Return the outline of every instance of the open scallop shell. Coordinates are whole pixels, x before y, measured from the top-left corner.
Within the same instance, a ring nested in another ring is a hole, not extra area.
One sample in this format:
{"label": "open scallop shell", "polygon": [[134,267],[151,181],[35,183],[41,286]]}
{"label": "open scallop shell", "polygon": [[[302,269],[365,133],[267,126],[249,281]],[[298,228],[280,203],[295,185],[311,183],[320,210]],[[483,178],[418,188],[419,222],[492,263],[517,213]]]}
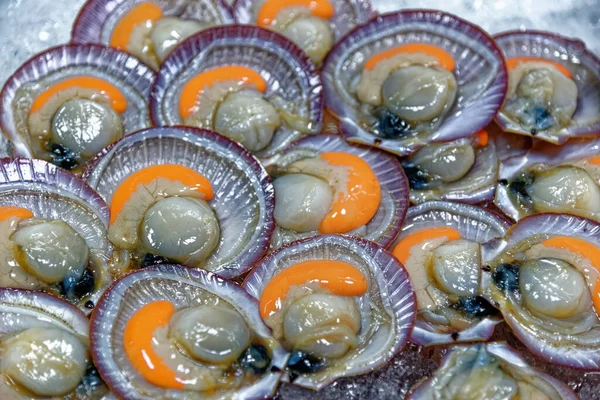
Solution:
{"label": "open scallop shell", "polygon": [[261,165],[246,151],[234,142],[213,132],[189,127],[163,127],[147,129],[125,137],[106,149],[90,162],[83,178],[110,204],[113,194],[123,179],[137,171],[153,165],[176,164],[190,168],[206,177],[213,187],[214,197],[210,203],[220,221],[221,237],[218,246],[202,267],[227,278],[238,276],[250,269],[266,252],[274,226],[273,218],[274,192],[269,176]]}
{"label": "open scallop shell", "polygon": [[201,304],[202,293],[207,292],[227,303],[240,313],[257,336],[264,340],[272,352],[271,363],[264,376],[252,385],[240,388],[233,392],[217,392],[212,398],[226,399],[269,398],[274,392],[287,359],[287,354],[272,337],[270,331],[261,319],[257,302],[237,285],[209,272],[185,268],[174,265],[161,265],[133,272],[119,280],[105,293],[92,316],[90,337],[93,358],[103,379],[120,398],[131,400],[135,399],[160,398],[173,396],[183,399],[198,398],[199,393],[163,389],[144,380],[125,356],[123,338],[125,325],[131,316],[143,306],[155,301],[168,300],[175,306],[176,310],[195,305]]}
{"label": "open scallop shell", "polygon": [[[475,206],[457,203],[432,201],[409,209],[402,231],[398,237],[390,247],[391,250],[404,238],[413,233],[426,228],[449,227],[453,228],[459,232],[462,238],[468,240],[483,244],[495,238],[503,237],[510,224],[500,216]],[[424,320],[417,315],[416,323],[411,335],[411,341],[420,345],[428,345],[487,340],[491,337],[495,327],[501,320],[495,317],[485,317],[462,332],[450,332],[441,330],[433,324]]]}
{"label": "open scallop shell", "polygon": [[[346,143],[341,136],[331,135],[318,135],[301,139],[293,143],[288,149],[269,160],[267,164],[267,169],[285,170],[285,166],[304,158],[316,157],[320,154],[326,152],[346,152],[358,156],[369,164],[378,179],[382,192],[381,203],[377,212],[371,221],[366,225],[348,233],[349,236],[355,236],[373,241],[384,247],[388,246],[398,234],[409,205],[408,198],[408,185],[406,177],[398,160],[394,157],[380,150]],[[318,232],[299,233],[281,228],[276,226],[271,247],[275,249],[293,241],[318,234]]]}
{"label": "open scallop shell", "polygon": [[[491,121],[504,100],[507,84],[507,74],[501,52],[488,35],[475,25],[450,14],[433,10],[406,10],[399,12],[382,15],[350,32],[330,53],[323,68],[323,80],[326,106],[340,121],[342,133],[351,141],[379,147],[402,156],[410,154],[427,143],[448,141],[470,136],[482,129]],[[362,119],[358,103],[351,89],[356,85],[365,63],[371,56],[380,52],[407,43],[423,43],[438,46],[452,55],[456,63],[454,74],[458,83],[458,98],[435,132],[415,140],[382,138],[373,134],[360,123]]]}
{"label": "open scallop shell", "polygon": [[[577,107],[572,119],[572,123],[555,134],[550,135],[543,131],[536,134],[537,138],[557,144],[563,143],[571,137],[587,137],[600,134],[600,101],[597,94],[600,89],[600,59],[586,48],[584,43],[580,40],[568,38],[549,32],[529,30],[525,31],[509,31],[494,36],[496,43],[502,50],[506,59],[517,57],[531,57],[544,58],[564,66],[571,72],[578,91]],[[495,119],[504,131],[532,136],[531,132],[524,130],[500,111]]]}
{"label": "open scallop shell", "polygon": [[91,300],[94,304],[112,280],[108,268],[112,257],[113,247],[106,238],[109,219],[109,212],[108,207],[98,194],[84,182],[65,170],[41,160],[18,159],[0,159],[0,206],[11,206],[25,208],[32,212],[35,218],[45,218],[64,221],[84,239],[91,251],[95,270],[95,289],[92,295],[82,299],[78,302],[77,306],[89,314],[90,310],[84,304]]}
{"label": "open scallop shell", "polygon": [[121,90],[127,101],[127,108],[121,115],[125,134],[150,126],[150,117],[148,111],[148,99],[154,75],[153,71],[134,57],[117,50],[97,45],[66,45],[49,49],[31,58],[7,80],[0,94],[0,127],[8,139],[13,143],[15,156],[31,158],[41,156],[32,152],[27,121],[33,101],[47,86],[68,78],[84,75],[103,79]]}
{"label": "open scallop shell", "polygon": [[[308,58],[296,45],[277,33],[253,26],[231,25],[233,26],[218,27],[203,31],[191,37],[174,50],[163,64],[152,88],[150,104],[152,120],[156,126],[175,125],[182,125],[182,120],[179,112],[178,101],[182,88],[187,81],[203,70],[235,64],[247,67],[259,73],[267,84],[265,95],[267,99],[277,97],[282,99],[287,105],[294,105],[295,113],[309,122],[309,128],[311,135],[321,132],[322,119],[323,87],[315,68]],[[283,148],[303,134],[284,123],[276,132],[268,146],[256,154],[260,157],[270,155]]]}
{"label": "open scallop shell", "polygon": [[369,372],[387,362],[404,346],[414,324],[416,302],[406,270],[393,256],[375,243],[360,239],[336,235],[325,235],[294,242],[277,250],[266,257],[256,266],[246,279],[243,286],[253,297],[259,299],[267,283],[277,274],[285,269],[302,261],[313,260],[335,260],[348,262],[360,270],[366,276],[369,283],[368,293],[357,298],[362,312],[370,315],[371,302],[381,303],[392,321],[391,326],[380,326],[371,337],[361,339],[361,346],[366,346],[360,352],[350,359],[344,356],[345,364],[335,369],[331,366],[311,374],[303,374],[294,379],[292,383],[311,389],[319,389],[342,377],[358,375]]}
{"label": "open scallop shell", "polygon": [[[456,346],[445,356],[440,367],[434,376],[422,382],[412,389],[407,396],[406,400],[427,400],[445,395],[440,393],[446,386],[450,379],[464,379],[460,374],[468,374],[469,370],[483,366],[475,363],[484,360],[498,360],[500,369],[507,371],[508,375],[514,379],[523,378],[523,381],[543,390],[543,394],[554,400],[574,400],[578,398],[569,387],[560,381],[528,365],[521,355],[504,343],[487,343],[485,344],[477,344],[470,347]],[[465,387],[470,383],[468,379],[479,379],[486,376],[466,375],[467,382],[461,381]],[[522,393],[528,393],[525,389]],[[475,362],[474,357],[477,357]]]}

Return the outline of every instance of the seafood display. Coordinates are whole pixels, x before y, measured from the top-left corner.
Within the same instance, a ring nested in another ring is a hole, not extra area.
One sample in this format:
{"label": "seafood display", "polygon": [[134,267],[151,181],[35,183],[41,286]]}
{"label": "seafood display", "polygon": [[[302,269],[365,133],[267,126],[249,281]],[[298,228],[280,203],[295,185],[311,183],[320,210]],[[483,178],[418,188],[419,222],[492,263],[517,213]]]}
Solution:
{"label": "seafood display", "polygon": [[150,126],[148,107],[149,86],[155,78],[153,72],[138,60],[122,52],[96,45],[69,45],[53,48],[32,58],[10,77],[0,94],[0,128],[15,147],[15,156],[44,159],[66,169],[81,172],[84,163],[108,145],[129,133]]}
{"label": "seafood display", "polygon": [[81,10],[74,24],[72,34],[72,43],[96,43],[106,45],[132,54],[156,71],[174,48],[183,41],[194,34],[213,26],[233,23],[233,18],[228,6],[220,0],[166,0],[162,1],[112,0],[88,0]]}

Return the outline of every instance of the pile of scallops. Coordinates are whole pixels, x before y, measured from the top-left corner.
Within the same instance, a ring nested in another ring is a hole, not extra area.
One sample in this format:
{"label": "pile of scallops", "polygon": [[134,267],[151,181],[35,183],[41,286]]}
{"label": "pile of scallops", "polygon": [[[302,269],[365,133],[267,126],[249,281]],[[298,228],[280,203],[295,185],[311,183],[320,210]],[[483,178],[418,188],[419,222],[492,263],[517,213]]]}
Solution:
{"label": "pile of scallops", "polygon": [[559,366],[600,372],[600,60],[579,41],[540,31],[511,31],[492,37],[470,22],[437,10],[407,10],[378,16],[367,0],[238,0],[231,6],[217,0],[87,0],[75,22],[70,43],[33,56],[8,79],[0,95],[0,128],[11,143],[12,157],[0,161],[0,399],[271,399],[282,382],[318,391],[338,379],[369,373],[400,357],[409,340],[416,346],[446,346],[439,370],[409,390],[408,399],[577,399],[566,384],[528,365],[522,356],[504,342],[489,342],[501,322],[537,357]]}

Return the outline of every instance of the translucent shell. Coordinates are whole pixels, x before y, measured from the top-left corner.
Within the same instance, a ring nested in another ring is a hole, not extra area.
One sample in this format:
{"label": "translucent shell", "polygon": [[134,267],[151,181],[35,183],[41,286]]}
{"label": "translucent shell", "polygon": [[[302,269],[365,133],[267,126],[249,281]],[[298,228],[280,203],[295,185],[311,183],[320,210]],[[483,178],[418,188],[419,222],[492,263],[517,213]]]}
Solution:
{"label": "translucent shell", "polygon": [[[378,17],[350,32],[330,53],[323,67],[323,79],[326,106],[339,120],[342,133],[351,141],[379,147],[402,156],[410,154],[428,143],[443,142],[470,136],[482,129],[490,122],[504,100],[507,84],[507,75],[501,52],[488,35],[475,26],[453,15],[431,10],[407,10]],[[454,71],[459,93],[458,98],[435,130],[428,134],[398,139],[385,138],[374,134],[371,128],[364,124],[360,105],[353,92],[367,61],[374,55],[399,46],[416,43],[436,46],[453,56],[455,66]]]}
{"label": "translucent shell", "polygon": [[188,167],[206,177],[212,186],[214,196],[210,203],[219,221],[221,236],[218,246],[204,263],[203,268],[228,278],[241,275],[260,259],[268,248],[273,228],[274,191],[269,177],[263,167],[246,151],[235,143],[213,132],[187,127],[162,127],[141,131],[122,139],[93,159],[84,173],[84,178],[109,204],[116,189],[125,178],[135,172],[153,165],[174,164]]}

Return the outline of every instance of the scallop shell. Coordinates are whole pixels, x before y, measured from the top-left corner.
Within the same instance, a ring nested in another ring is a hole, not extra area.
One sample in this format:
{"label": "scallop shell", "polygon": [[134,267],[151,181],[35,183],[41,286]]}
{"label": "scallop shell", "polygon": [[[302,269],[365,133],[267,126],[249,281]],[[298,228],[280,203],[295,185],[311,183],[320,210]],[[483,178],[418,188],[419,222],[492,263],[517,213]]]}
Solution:
{"label": "scallop shell", "polygon": [[[483,244],[495,238],[502,237],[511,224],[501,216],[472,205],[448,202],[430,201],[409,209],[402,231],[390,247],[391,250],[405,237],[421,229],[437,227],[452,227],[460,233],[462,238]],[[411,335],[411,341],[422,346],[447,343],[489,340],[493,333],[495,327],[501,320],[497,318],[485,318],[465,331],[449,333],[439,332],[433,324],[425,321],[417,316],[416,323]]]}
{"label": "scallop shell", "polygon": [[102,270],[97,274],[96,279],[101,278],[93,295],[81,301],[79,307],[89,313],[89,309],[84,308],[84,304],[88,299],[95,303],[112,280],[108,271],[108,264],[112,258],[113,247],[106,238],[109,219],[109,210],[107,205],[97,193],[84,182],[68,172],[42,160],[20,159],[0,159],[0,206],[12,206],[25,208],[31,211],[36,218],[45,218],[64,221],[83,237],[87,244],[102,261]]}
{"label": "scallop shell", "polygon": [[90,162],[83,177],[109,204],[115,190],[126,177],[135,172],[151,165],[176,164],[188,167],[205,176],[212,184],[214,196],[210,203],[221,223],[221,240],[214,252],[206,261],[204,268],[227,278],[241,275],[263,256],[268,248],[273,228],[274,190],[268,175],[262,166],[243,148],[230,140],[213,132],[189,127],[163,127],[144,130],[128,136],[110,146]]}
{"label": "scallop shell", "polygon": [[[382,199],[378,212],[366,226],[367,232],[363,237],[360,232],[356,235],[375,242],[384,247],[388,246],[398,234],[407,211],[409,205],[408,198],[408,182],[400,164],[396,158],[382,151],[368,147],[348,144],[342,137],[335,135],[318,135],[301,139],[295,142],[283,152],[276,156],[267,163],[267,168],[276,167],[280,169],[300,159],[308,157],[315,157],[324,152],[346,152],[358,156],[369,164],[379,181],[382,191]],[[298,233],[276,227],[272,249],[299,239],[315,235],[319,232]],[[354,236],[350,232],[348,236]]]}
{"label": "scallop shell", "polygon": [[[600,100],[597,95],[600,88],[600,58],[588,50],[582,41],[561,36],[550,32],[528,30],[526,31],[509,31],[493,36],[497,44],[502,50],[506,58],[529,56],[544,58],[564,66],[573,73],[573,80],[576,84],[579,92],[577,108],[573,118],[573,125],[563,129],[555,136],[550,136],[543,132],[538,133],[535,137],[557,144],[561,144],[571,137],[587,137],[600,134]],[[496,117],[497,122],[503,130],[532,136],[530,132],[525,132],[500,112]]]}
{"label": "scallop shell", "polygon": [[[90,339],[92,347],[92,355],[102,377],[119,397],[126,399],[147,399],[149,395],[154,398],[165,396],[166,391],[144,381],[123,354],[123,327],[130,317],[143,306],[153,301],[168,300],[178,309],[198,303],[202,292],[207,291],[233,306],[251,326],[255,334],[271,344],[273,352],[270,366],[263,378],[252,385],[231,393],[222,394],[223,398],[243,399],[250,398],[266,398],[272,395],[278,383],[280,374],[287,360],[287,354],[272,337],[270,331],[261,320],[257,302],[237,285],[214,274],[203,270],[195,270],[174,265],[161,265],[132,272],[115,283],[103,296],[92,316]],[[140,382],[143,386],[144,391],[138,390],[132,382]],[[183,398],[183,392],[179,392],[178,398]]]}
{"label": "scallop shell", "polygon": [[[450,368],[454,365],[459,363],[459,357],[467,351],[475,348],[483,350],[499,359],[502,364],[519,371],[519,375],[531,377],[535,377],[543,381],[553,389],[559,397],[554,399],[575,400],[578,398],[567,385],[549,375],[535,369],[528,365],[522,356],[513,349],[504,343],[486,343],[484,344],[478,344],[471,347],[462,347],[456,346],[445,356],[438,371],[441,372],[446,368]],[[435,394],[435,387],[444,375],[435,374],[435,376],[425,380],[412,389],[406,397],[407,400],[422,400],[434,398]]]}
{"label": "scallop shell", "polygon": [[[150,104],[152,120],[156,126],[181,125],[182,120],[179,114],[177,103],[183,84],[202,70],[234,64],[246,66],[258,72],[267,82],[266,97],[280,96],[286,103],[295,105],[298,109],[297,113],[310,121],[310,132],[315,135],[321,131],[323,94],[320,78],[314,66],[308,58],[296,45],[277,33],[252,26],[232,25],[205,30],[189,38],[171,53],[162,65],[152,89]],[[256,154],[260,157],[271,155],[304,134],[284,124],[277,130],[269,146]]]}
{"label": "scallop shell", "polygon": [[243,287],[254,297],[259,299],[267,283],[277,274],[283,270],[301,261],[316,259],[321,260],[340,260],[360,267],[363,272],[370,272],[370,280],[377,285],[370,285],[368,293],[359,298],[362,308],[369,307],[369,301],[380,301],[393,320],[393,329],[397,332],[388,334],[393,336],[393,344],[380,360],[369,359],[371,348],[375,353],[383,347],[386,339],[380,336],[372,337],[367,349],[343,368],[332,371],[326,369],[316,373],[301,375],[292,382],[297,385],[317,390],[342,377],[364,374],[384,364],[404,347],[414,323],[416,312],[416,302],[406,270],[393,256],[377,244],[365,240],[337,235],[324,235],[294,242],[277,250],[266,257],[255,267],[245,280]]}
{"label": "scallop shell", "polygon": [[[322,72],[326,106],[339,119],[342,132],[348,140],[369,145],[374,145],[402,156],[410,154],[428,143],[448,141],[470,136],[482,129],[489,123],[503,103],[507,86],[507,75],[501,51],[489,36],[478,27],[451,14],[433,10],[406,10],[399,12],[382,15],[355,29],[340,41],[326,59]],[[450,53],[456,61],[455,75],[459,86],[458,99],[437,130],[423,140],[412,143],[402,140],[381,138],[366,130],[359,122],[358,102],[350,90],[358,80],[365,62],[373,55],[401,44],[417,42],[435,45]]]}
{"label": "scallop shell", "polygon": [[[132,56],[117,50],[97,45],[65,45],[52,48],[34,56],[21,66],[6,82],[0,94],[0,127],[6,136],[14,145],[14,155],[29,158],[34,157],[28,136],[27,119],[34,97],[40,94],[48,84],[82,74],[103,79],[121,89],[129,105],[122,115],[125,134],[150,126],[150,120],[147,103],[154,74],[148,67]],[[19,90],[29,90],[30,95],[19,97]]]}

